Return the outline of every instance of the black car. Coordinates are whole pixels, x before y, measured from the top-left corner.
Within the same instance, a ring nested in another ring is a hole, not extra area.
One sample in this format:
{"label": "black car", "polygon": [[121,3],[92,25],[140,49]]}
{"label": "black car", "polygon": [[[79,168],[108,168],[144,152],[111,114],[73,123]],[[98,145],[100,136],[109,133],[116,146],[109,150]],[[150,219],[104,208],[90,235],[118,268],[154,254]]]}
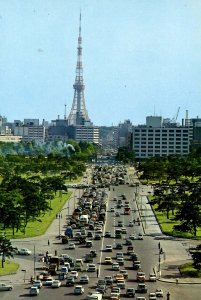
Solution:
{"label": "black car", "polygon": [[133,288],[128,288],[126,291],[126,296],[129,297],[135,297],[135,289]]}
{"label": "black car", "polygon": [[116,243],[116,247],[115,248],[119,250],[123,249],[123,247],[121,243]]}
{"label": "black car", "polygon": [[126,239],[125,244],[125,245],[130,246],[132,245],[132,241],[130,239]]}

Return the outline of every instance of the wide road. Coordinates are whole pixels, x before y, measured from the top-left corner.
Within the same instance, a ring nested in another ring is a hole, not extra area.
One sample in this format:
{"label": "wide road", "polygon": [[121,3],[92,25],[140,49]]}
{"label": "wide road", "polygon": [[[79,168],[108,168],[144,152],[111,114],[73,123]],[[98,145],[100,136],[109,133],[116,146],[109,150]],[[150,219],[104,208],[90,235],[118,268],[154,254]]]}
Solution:
{"label": "wide road", "polygon": [[[89,284],[84,286],[85,290],[84,294],[80,296],[75,296],[73,293],[73,287],[65,287],[65,280],[62,287],[58,289],[53,289],[50,287],[42,287],[39,295],[37,299],[49,300],[62,299],[84,299],[88,292],[95,289],[97,281],[108,275],[114,276],[117,272],[112,271],[111,266],[104,264],[104,258],[110,255],[115,262],[116,251],[124,253],[125,263],[122,269],[126,269],[128,272],[128,280],[126,280],[126,287],[137,287],[136,276],[137,271],[131,269],[132,263],[126,254],[127,246],[124,244],[127,237],[132,234],[138,235],[139,233],[143,233],[143,228],[136,223],[135,223],[134,227],[129,227],[129,221],[136,220],[139,216],[138,207],[134,199],[135,188],[127,185],[121,185],[119,186],[111,187],[109,192],[107,188],[108,198],[108,205],[105,225],[103,229],[103,239],[93,241],[93,249],[97,249],[98,255],[94,260],[98,268],[100,268],[99,277],[98,279],[96,274],[97,273],[88,273],[90,280]],[[157,269],[159,256],[158,253],[158,242],[153,237],[145,236],[143,240],[134,240],[133,243],[135,252],[137,253],[141,262],[142,268],[148,278],[150,272],[153,272],[153,268]],[[148,292],[145,296],[148,300],[148,293],[156,291],[156,288],[162,288],[164,293],[165,300],[167,292],[170,292],[171,300],[186,299],[184,300],[197,299],[197,295],[199,295],[199,286],[193,286],[192,290],[189,285],[177,286],[174,284],[165,283],[157,281],[158,282],[146,282],[148,288]],[[1,300],[30,299],[29,292],[30,284],[24,285],[16,285],[12,292],[1,292]],[[83,258],[86,253],[89,253],[89,249],[83,246],[76,244],[76,250],[67,250],[65,245],[55,242],[55,248],[58,254],[66,253],[75,258]],[[125,194],[126,198],[131,208],[131,215],[123,215],[123,208],[117,209],[115,198],[119,199],[121,194]],[[114,231],[119,220],[122,220],[127,231],[127,233],[122,235],[122,239],[114,239]],[[117,242],[123,244],[123,250],[117,250],[115,249],[111,252],[104,252],[106,245],[110,245],[114,246]],[[105,238],[104,235],[105,231],[111,231],[113,237],[109,238]],[[115,212],[111,212],[111,208],[120,212],[120,216],[116,218]],[[104,297],[109,299],[110,289],[108,288]],[[126,290],[122,290],[121,299],[126,299],[124,294]],[[79,284],[80,273],[77,282]],[[29,257],[28,262],[31,258],[33,261],[33,257]],[[39,254],[36,249],[36,255]],[[36,243],[36,248],[37,250],[37,241]]]}

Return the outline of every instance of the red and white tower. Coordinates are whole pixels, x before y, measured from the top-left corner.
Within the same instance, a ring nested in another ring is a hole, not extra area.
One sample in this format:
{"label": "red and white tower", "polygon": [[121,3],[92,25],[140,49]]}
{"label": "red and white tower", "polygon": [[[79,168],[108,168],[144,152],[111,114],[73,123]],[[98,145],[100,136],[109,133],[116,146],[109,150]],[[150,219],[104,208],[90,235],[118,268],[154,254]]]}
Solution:
{"label": "red and white tower", "polygon": [[68,119],[68,125],[75,125],[73,126],[80,125],[84,125],[88,126],[92,124],[88,116],[88,113],[86,109],[84,93],[84,89],[85,87],[83,77],[82,55],[82,47],[81,26],[81,13],[80,13],[79,34],[78,40],[77,55],[76,75],[75,82],[73,86],[74,90],[74,95],[72,107],[69,115],[67,121]]}

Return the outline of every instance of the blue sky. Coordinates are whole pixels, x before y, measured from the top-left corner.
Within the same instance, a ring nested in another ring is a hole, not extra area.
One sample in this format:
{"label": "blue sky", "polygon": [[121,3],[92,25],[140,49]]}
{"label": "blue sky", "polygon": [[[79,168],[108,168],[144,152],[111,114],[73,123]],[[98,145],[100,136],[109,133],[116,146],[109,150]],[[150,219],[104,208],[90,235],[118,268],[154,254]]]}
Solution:
{"label": "blue sky", "polygon": [[52,121],[59,115],[62,119],[64,115],[64,105],[67,104],[67,116],[70,111],[73,99],[73,87],[77,55],[77,43],[80,8],[82,16],[83,60],[86,104],[89,116],[95,125],[115,125],[127,119],[131,120],[133,124],[143,124],[147,115],[159,115],[172,118],[176,116],[178,108],[180,107],[178,121],[185,117],[185,111],[189,110],[189,117],[201,116],[200,110],[201,88],[201,1],[197,0],[59,0],[0,0],[0,114],[6,116],[9,122],[15,119],[36,118]]}

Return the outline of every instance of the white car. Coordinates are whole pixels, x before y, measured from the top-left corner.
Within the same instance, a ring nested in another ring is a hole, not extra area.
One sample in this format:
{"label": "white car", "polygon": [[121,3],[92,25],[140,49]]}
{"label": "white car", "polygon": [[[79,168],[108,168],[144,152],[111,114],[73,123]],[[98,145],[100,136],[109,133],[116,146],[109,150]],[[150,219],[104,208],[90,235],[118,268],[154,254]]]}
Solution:
{"label": "white car", "polygon": [[84,293],[84,289],[82,285],[77,285],[76,287],[75,285],[74,292],[75,295],[80,295]]}
{"label": "white car", "polygon": [[32,295],[38,295],[39,293],[39,289],[37,287],[33,286],[30,288],[29,294]]}
{"label": "white car", "polygon": [[133,221],[129,221],[129,227],[133,227],[134,225]]}
{"label": "white car", "polygon": [[33,285],[34,286],[39,288],[39,290],[42,286],[43,285],[41,280],[34,280]]}
{"label": "white car", "polygon": [[11,291],[13,288],[13,286],[8,284],[0,283],[0,291]]}
{"label": "white car", "polygon": [[157,300],[156,295],[156,294],[152,292],[150,293],[149,294],[149,300]]}
{"label": "white car", "polygon": [[32,252],[30,252],[32,251],[26,248],[22,248],[18,250],[18,254],[21,255],[31,255]]}
{"label": "white car", "polygon": [[59,288],[61,285],[61,281],[57,280],[53,280],[52,284],[52,288]]}
{"label": "white car", "polygon": [[120,267],[118,263],[113,263],[112,266],[112,270],[117,271],[121,270],[120,269]]}
{"label": "white car", "polygon": [[69,277],[74,277],[76,280],[78,277],[78,272],[76,271],[71,271],[69,275],[71,276]]}
{"label": "white car", "polygon": [[143,236],[140,232],[138,235],[138,240],[143,240]]}
{"label": "white car", "polygon": [[163,297],[163,290],[161,289],[156,289],[156,292],[155,290],[156,297]]}
{"label": "white car", "polygon": [[154,273],[150,273],[149,277],[149,281],[155,282],[157,279],[155,274]]}
{"label": "white car", "polygon": [[74,243],[70,243],[69,246],[69,250],[71,250],[75,249],[75,244]]}
{"label": "white car", "polygon": [[113,250],[112,245],[106,245],[105,251],[108,252],[112,252]]}

